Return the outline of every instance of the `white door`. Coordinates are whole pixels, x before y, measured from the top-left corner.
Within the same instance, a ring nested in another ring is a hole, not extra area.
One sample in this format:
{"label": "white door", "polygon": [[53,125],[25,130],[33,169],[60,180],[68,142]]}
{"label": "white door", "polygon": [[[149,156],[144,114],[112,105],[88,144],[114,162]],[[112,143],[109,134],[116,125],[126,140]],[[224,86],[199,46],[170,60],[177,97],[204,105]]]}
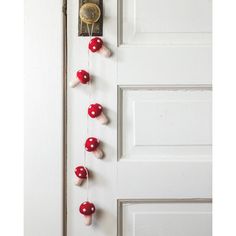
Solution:
{"label": "white door", "polygon": [[[68,102],[67,107],[68,123],[67,198],[67,236],[73,236],[187,236],[211,236],[211,230],[211,0],[110,0],[104,1],[104,41],[113,53],[111,59],[87,52],[89,37],[78,37],[78,1],[68,0],[68,82],[75,78],[77,69],[88,69],[93,78],[92,86],[80,85],[75,88],[68,88]],[[87,185],[74,186],[74,170],[77,165],[84,165],[84,142],[88,136],[95,136],[101,140],[105,156],[102,160],[96,159],[90,152],[86,157],[86,166],[91,173],[88,190],[89,201],[95,203],[97,211],[93,216],[93,224],[85,227],[83,217],[79,212],[79,206],[87,198]],[[98,122],[87,117],[87,109],[90,103],[101,103],[110,121],[108,125],[102,125]]]}

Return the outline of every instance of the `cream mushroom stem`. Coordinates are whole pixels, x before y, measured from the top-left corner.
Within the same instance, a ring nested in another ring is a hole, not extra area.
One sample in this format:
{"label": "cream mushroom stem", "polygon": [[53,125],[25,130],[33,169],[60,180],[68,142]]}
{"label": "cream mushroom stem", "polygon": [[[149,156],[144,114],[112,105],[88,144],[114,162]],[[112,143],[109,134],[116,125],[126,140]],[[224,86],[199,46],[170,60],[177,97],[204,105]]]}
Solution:
{"label": "cream mushroom stem", "polygon": [[104,155],[102,150],[98,147],[97,146],[96,150],[93,151],[94,156],[99,159],[101,159],[103,156]]}
{"label": "cream mushroom stem", "polygon": [[85,219],[85,225],[86,225],[88,226],[92,224],[92,215],[84,215]]}
{"label": "cream mushroom stem", "polygon": [[102,111],[101,114],[97,117],[95,118],[102,124],[107,124],[108,123],[108,119],[104,114]]}
{"label": "cream mushroom stem", "polygon": [[75,80],[71,80],[69,84],[70,87],[73,88],[77,86],[80,82],[79,79],[73,79]]}
{"label": "cream mushroom stem", "polygon": [[84,179],[77,177],[75,183],[75,185],[80,186],[82,183]]}
{"label": "cream mushroom stem", "polygon": [[104,56],[106,57],[110,57],[111,55],[111,51],[103,45],[102,46],[99,50],[98,53],[99,53]]}

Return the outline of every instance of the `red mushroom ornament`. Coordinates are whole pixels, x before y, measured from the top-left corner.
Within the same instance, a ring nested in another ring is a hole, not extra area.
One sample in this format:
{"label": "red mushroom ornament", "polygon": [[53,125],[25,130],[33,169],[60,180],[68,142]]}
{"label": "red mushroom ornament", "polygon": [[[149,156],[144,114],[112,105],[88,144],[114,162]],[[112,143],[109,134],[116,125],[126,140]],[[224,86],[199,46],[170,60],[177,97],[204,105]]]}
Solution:
{"label": "red mushroom ornament", "polygon": [[77,78],[71,81],[70,83],[70,87],[74,88],[75,87],[80,83],[83,84],[87,84],[90,80],[90,76],[88,72],[84,70],[80,70],[78,71],[77,72]]}
{"label": "red mushroom ornament", "polygon": [[108,118],[104,115],[103,110],[103,109],[102,105],[101,105],[97,103],[93,104],[91,104],[88,109],[88,114],[91,118],[95,118],[102,124],[107,124],[108,122]]}
{"label": "red mushroom ornament", "polygon": [[89,43],[89,47],[90,51],[94,52],[93,53],[97,52],[101,54],[106,57],[110,57],[111,55],[111,51],[107,48],[105,47],[103,42],[101,38],[97,37],[96,37],[92,39],[91,39]]}
{"label": "red mushroom ornament", "polygon": [[99,148],[100,143],[98,139],[94,137],[91,137],[87,139],[85,143],[85,147],[86,151],[91,152],[95,155],[94,156],[98,158],[99,159],[101,159],[103,156],[104,155],[103,152],[100,147]]}
{"label": "red mushroom ornament", "polygon": [[95,211],[96,210],[94,204],[87,201],[85,202],[84,202],[81,204],[79,209],[81,214],[83,214],[85,218],[85,225],[91,225],[92,223],[92,215]]}
{"label": "red mushroom ornament", "polygon": [[76,184],[77,185],[81,185],[84,180],[87,179],[88,175],[88,171],[87,168],[86,168],[83,166],[79,166],[75,168],[75,175],[77,176],[76,181],[75,185]]}

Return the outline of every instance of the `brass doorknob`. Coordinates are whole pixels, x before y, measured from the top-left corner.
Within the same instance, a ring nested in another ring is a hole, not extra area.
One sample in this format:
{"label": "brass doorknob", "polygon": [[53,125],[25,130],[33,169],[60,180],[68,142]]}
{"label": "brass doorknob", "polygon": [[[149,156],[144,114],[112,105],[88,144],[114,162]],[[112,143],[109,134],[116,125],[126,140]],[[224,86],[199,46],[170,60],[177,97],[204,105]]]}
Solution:
{"label": "brass doorknob", "polygon": [[97,4],[93,3],[86,3],[82,5],[80,9],[80,15],[81,21],[82,21],[87,24],[92,24],[98,21],[101,15],[101,11]]}

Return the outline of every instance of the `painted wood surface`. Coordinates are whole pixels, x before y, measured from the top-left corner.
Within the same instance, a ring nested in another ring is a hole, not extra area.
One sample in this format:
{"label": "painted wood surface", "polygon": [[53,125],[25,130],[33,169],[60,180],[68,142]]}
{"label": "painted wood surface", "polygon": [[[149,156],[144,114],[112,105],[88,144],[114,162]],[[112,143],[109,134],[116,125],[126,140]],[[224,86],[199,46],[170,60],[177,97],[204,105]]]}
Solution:
{"label": "painted wood surface", "polygon": [[63,155],[62,151],[63,129],[63,108],[62,104],[63,96],[63,37],[62,14],[62,1],[54,0],[50,1],[42,0],[26,0],[25,5],[25,104],[25,163],[24,167],[25,179],[25,202],[24,207],[25,223],[25,236],[50,236],[54,235],[63,236]]}
{"label": "painted wood surface", "polygon": [[[77,37],[78,2],[69,0],[68,5],[68,82],[74,78],[78,69],[88,69],[88,59],[90,63],[89,69],[93,79],[92,89],[85,85],[68,90],[68,173],[67,180],[68,226],[67,231],[70,236],[82,235],[91,236],[117,236],[144,235],[207,236],[211,236],[211,201],[203,201],[211,198],[211,67],[211,1],[207,0],[194,1],[178,0],[150,0],[104,1],[104,41],[114,54],[108,59],[96,54],[87,54],[88,38]],[[87,167],[92,171],[89,194],[90,198],[98,208],[92,227],[86,227],[78,210],[79,204],[86,199],[86,184],[79,187],[73,185],[75,165],[83,163],[84,143],[87,131],[86,111],[88,104],[96,101],[103,105],[111,123],[104,127],[89,118],[88,125],[89,135],[94,135],[102,141],[105,158],[100,161],[89,154]],[[92,99],[89,101],[89,95],[92,90]]]}

